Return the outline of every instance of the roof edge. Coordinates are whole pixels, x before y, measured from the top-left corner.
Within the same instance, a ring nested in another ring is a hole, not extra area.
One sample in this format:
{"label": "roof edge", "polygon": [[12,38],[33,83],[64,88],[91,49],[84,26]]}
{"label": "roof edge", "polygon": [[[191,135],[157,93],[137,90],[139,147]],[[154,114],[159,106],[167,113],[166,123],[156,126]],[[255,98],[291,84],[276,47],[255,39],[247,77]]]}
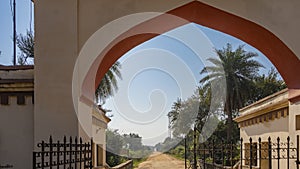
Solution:
{"label": "roof edge", "polygon": [[290,91],[288,90],[290,89],[286,88],[282,90],[270,95],[255,102],[251,104],[240,109],[239,108],[239,112],[244,111],[252,107],[261,103],[277,96],[284,93]]}
{"label": "roof edge", "polygon": [[0,65],[0,70],[4,70],[8,71],[13,70],[23,70],[34,69],[34,65],[13,65],[15,66],[12,65],[8,66]]}

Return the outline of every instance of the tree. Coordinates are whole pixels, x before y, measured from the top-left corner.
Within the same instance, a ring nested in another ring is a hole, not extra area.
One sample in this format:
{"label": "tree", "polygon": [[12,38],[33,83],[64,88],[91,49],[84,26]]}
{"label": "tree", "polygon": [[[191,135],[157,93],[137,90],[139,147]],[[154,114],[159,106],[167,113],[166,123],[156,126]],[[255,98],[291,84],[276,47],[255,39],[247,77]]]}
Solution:
{"label": "tree", "polygon": [[257,101],[272,94],[277,92],[287,87],[285,83],[282,79],[279,78],[279,74],[273,66],[270,71],[269,71],[267,75],[264,74],[259,76],[255,78],[254,83],[253,92],[251,92],[252,94],[250,101],[249,99],[249,104],[253,102]]}
{"label": "tree", "polygon": [[224,111],[227,116],[227,122],[228,126],[227,135],[227,139],[228,141],[232,139],[233,116],[238,112],[238,109],[244,106],[246,101],[249,97],[250,90],[254,79],[258,76],[258,72],[259,68],[264,67],[257,61],[253,60],[254,57],[259,56],[255,53],[251,52],[247,52],[244,50],[242,45],[233,51],[232,47],[229,43],[225,48],[218,50],[216,48],[216,52],[219,58],[209,58],[208,61],[212,63],[212,66],[207,66],[203,68],[200,74],[205,76],[199,82],[203,84],[207,85],[213,82],[222,81],[226,80],[226,97],[225,102]]}
{"label": "tree", "polygon": [[101,105],[105,103],[105,100],[112,96],[118,89],[117,81],[117,77],[121,79],[122,78],[120,70],[121,69],[121,65],[117,60],[107,72],[102,79],[96,90],[95,95],[96,95],[97,103]]}
{"label": "tree", "polygon": [[138,134],[132,133],[128,134],[125,134],[123,135],[126,146],[128,144],[129,147],[128,148],[134,151],[137,151],[142,149],[143,147],[142,140],[142,136],[141,138]]}
{"label": "tree", "polygon": [[178,117],[180,110],[181,110],[182,102],[180,98],[177,98],[177,99],[173,104],[171,108],[171,111],[169,112],[167,116],[168,116],[169,120],[169,129],[171,129]]}
{"label": "tree", "polygon": [[17,36],[16,43],[21,52],[18,56],[18,63],[21,65],[29,64],[28,61],[29,58],[33,59],[34,57],[34,36],[32,31],[28,31],[28,29],[26,35],[19,34],[19,35]]}
{"label": "tree", "polygon": [[[187,134],[188,131],[191,130],[192,125],[194,124],[197,118],[197,116],[199,105],[199,97],[196,92],[195,94],[183,101],[181,101],[180,108],[177,113],[177,116],[175,121],[174,121],[172,125],[173,135],[175,137],[181,137]],[[174,104],[175,105],[176,101]]]}
{"label": "tree", "polygon": [[118,130],[112,130],[108,129],[106,132],[106,145],[107,149],[106,154],[106,161],[109,166],[115,166],[119,164],[123,161],[122,157],[120,156],[119,155],[121,151],[123,146],[124,146],[124,140],[122,136],[118,133]]}

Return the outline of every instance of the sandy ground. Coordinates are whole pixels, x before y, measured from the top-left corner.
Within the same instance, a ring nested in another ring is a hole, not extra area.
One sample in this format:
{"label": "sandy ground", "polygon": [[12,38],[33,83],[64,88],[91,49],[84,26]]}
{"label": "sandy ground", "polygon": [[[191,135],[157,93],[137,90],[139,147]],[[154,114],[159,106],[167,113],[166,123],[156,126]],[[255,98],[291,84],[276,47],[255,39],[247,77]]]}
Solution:
{"label": "sandy ground", "polygon": [[180,160],[168,155],[157,152],[156,152],[149,156],[147,160],[139,164],[139,167],[135,169],[184,169],[184,161]]}

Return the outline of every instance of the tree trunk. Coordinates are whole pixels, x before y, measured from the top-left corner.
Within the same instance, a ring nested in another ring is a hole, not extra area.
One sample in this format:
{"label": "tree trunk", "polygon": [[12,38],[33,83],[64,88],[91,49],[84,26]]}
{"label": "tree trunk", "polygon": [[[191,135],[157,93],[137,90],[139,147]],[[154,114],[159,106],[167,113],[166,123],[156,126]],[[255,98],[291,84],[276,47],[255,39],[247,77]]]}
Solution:
{"label": "tree trunk", "polygon": [[228,144],[231,140],[232,142],[232,133],[233,127],[232,123],[233,125],[232,112],[230,111],[228,112],[227,123],[228,126],[227,131],[227,138]]}
{"label": "tree trunk", "polygon": [[230,103],[230,99],[227,97],[225,108],[225,111],[228,117],[227,118],[227,138],[228,144],[232,139],[232,132],[233,128],[232,121],[232,113]]}

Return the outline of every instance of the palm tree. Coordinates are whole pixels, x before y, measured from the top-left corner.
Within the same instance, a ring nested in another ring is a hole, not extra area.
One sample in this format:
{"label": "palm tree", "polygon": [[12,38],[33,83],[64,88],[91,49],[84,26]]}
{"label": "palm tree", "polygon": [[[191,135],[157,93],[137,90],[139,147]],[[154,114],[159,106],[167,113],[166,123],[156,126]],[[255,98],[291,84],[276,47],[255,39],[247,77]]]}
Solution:
{"label": "palm tree", "polygon": [[169,129],[171,129],[175,122],[178,118],[178,116],[180,112],[180,110],[182,106],[182,100],[180,98],[176,98],[178,99],[173,103],[171,110],[168,114],[167,117],[168,115],[169,121]]}
{"label": "palm tree", "polygon": [[117,60],[107,72],[102,79],[96,90],[95,94],[96,96],[96,100],[99,105],[103,105],[105,102],[109,97],[114,95],[114,94],[118,89],[117,81],[117,77],[121,79],[122,79],[121,72],[120,73],[121,65]]}
{"label": "palm tree", "polygon": [[213,82],[222,81],[226,80],[226,95],[225,102],[224,111],[227,116],[227,140],[229,141],[232,139],[233,115],[237,113],[239,108],[241,108],[249,97],[250,89],[252,85],[254,79],[258,76],[258,72],[259,68],[264,67],[257,61],[253,60],[254,57],[259,56],[255,53],[251,52],[247,52],[243,49],[243,45],[239,46],[234,52],[231,45],[227,44],[226,48],[219,50],[215,50],[219,58],[209,58],[208,61],[214,65],[204,67],[200,73],[200,74],[205,75],[200,81],[201,84],[207,85]]}

